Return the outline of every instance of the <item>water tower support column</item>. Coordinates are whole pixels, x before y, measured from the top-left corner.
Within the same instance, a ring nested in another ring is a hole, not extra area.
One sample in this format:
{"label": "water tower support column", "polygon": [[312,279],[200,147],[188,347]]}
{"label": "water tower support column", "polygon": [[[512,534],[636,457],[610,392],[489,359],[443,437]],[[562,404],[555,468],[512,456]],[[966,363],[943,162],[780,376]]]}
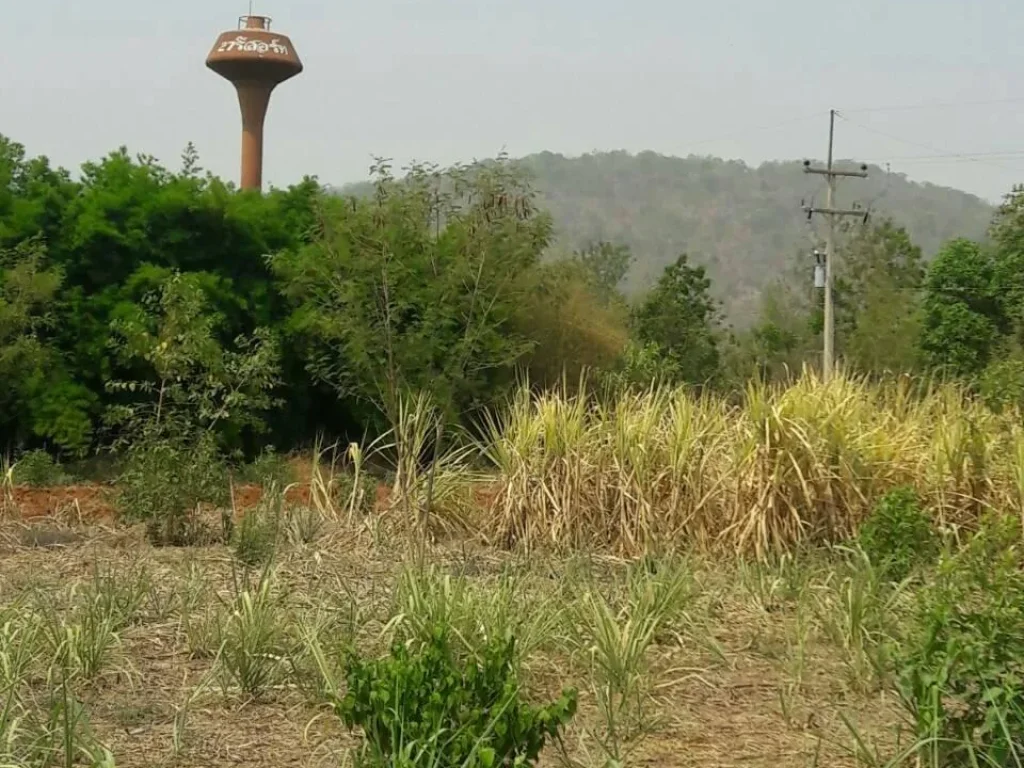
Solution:
{"label": "water tower support column", "polygon": [[262,165],[264,138],[264,129],[270,98],[274,85],[252,82],[238,82],[236,86],[242,119],[241,175],[240,184],[242,189],[262,189]]}

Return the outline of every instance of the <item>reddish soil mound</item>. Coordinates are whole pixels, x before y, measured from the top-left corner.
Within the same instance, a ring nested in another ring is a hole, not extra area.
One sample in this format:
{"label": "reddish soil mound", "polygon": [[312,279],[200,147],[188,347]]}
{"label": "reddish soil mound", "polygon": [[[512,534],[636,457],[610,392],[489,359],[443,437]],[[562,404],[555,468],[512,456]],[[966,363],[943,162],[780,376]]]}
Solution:
{"label": "reddish soil mound", "polygon": [[[234,505],[239,511],[255,507],[262,497],[263,491],[261,486],[252,484],[234,486],[233,493]],[[308,485],[297,485],[289,488],[286,495],[286,501],[290,503],[308,505],[310,501],[310,490]]]}
{"label": "reddish soil mound", "polygon": [[110,518],[113,514],[109,487],[97,485],[72,485],[46,488],[16,486],[13,491],[14,502],[22,517],[28,519],[48,516],[67,515],[93,521]]}
{"label": "reddish soil mound", "polygon": [[[112,486],[85,484],[53,487],[38,487],[18,486],[13,489],[14,506],[23,519],[30,519],[62,515],[91,522],[112,519],[114,515]],[[246,484],[233,487],[235,510],[239,512],[254,508],[259,502],[264,491],[259,485]],[[483,509],[493,504],[499,488],[495,483],[474,488],[474,501]],[[307,483],[289,487],[285,501],[295,504],[307,505],[311,504],[310,489]],[[382,483],[377,485],[374,502],[376,509],[384,509],[387,505],[393,489]]]}

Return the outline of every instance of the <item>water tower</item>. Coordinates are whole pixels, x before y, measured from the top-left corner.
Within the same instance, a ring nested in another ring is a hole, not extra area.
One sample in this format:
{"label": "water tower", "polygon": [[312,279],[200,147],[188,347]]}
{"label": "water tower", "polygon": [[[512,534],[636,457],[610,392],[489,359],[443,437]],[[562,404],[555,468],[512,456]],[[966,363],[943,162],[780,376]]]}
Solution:
{"label": "water tower", "polygon": [[270,31],[271,19],[266,16],[249,15],[239,18],[239,29],[221,34],[215,43],[206,63],[208,67],[231,82],[236,87],[242,116],[242,142],[241,187],[245,189],[260,189],[262,185],[263,144],[264,124],[271,94],[277,85],[302,72],[303,66],[289,38]]}

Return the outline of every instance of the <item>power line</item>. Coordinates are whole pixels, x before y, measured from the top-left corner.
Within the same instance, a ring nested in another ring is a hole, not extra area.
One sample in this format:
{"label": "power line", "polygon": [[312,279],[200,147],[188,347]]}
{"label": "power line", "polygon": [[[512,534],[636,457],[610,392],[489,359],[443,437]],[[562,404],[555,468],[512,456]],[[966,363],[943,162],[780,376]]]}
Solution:
{"label": "power line", "polygon": [[884,158],[871,158],[864,160],[868,162],[899,161],[917,161],[952,160],[973,160],[981,158],[1012,158],[1024,156],[1024,150],[1008,150],[1006,151],[980,152],[948,153],[933,155],[888,156]]}
{"label": "power line", "polygon": [[1024,103],[1024,96],[1003,99],[970,101],[935,103],[924,103],[909,105],[897,105],[860,108],[845,108],[842,112],[855,113],[886,112],[955,108],[971,106],[984,106],[1006,104]]}
{"label": "power line", "polygon": [[865,130],[904,144],[936,153],[938,157],[955,158],[986,165],[1015,173],[1022,173],[1021,169],[1001,165],[987,161],[978,157],[960,153],[952,153],[936,146],[904,138],[863,124],[853,120],[841,113],[837,112],[838,116],[846,122]]}

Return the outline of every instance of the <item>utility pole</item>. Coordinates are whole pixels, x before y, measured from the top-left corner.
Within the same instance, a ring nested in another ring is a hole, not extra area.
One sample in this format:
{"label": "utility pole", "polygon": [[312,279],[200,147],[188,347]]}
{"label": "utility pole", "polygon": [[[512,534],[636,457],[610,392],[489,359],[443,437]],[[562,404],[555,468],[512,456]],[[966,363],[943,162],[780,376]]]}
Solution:
{"label": "utility pole", "polygon": [[833,163],[833,153],[836,110],[832,109],[830,113],[829,142],[826,168],[813,168],[809,160],[804,162],[805,173],[827,176],[827,192],[826,205],[823,209],[805,205],[804,209],[809,219],[816,213],[826,216],[827,224],[825,264],[823,378],[827,382],[832,378],[835,362],[835,318],[833,297],[835,232],[835,217],[848,216],[867,218],[867,211],[855,207],[851,209],[834,209],[836,179],[840,177],[866,178],[868,174],[866,164],[856,171],[835,170]]}

